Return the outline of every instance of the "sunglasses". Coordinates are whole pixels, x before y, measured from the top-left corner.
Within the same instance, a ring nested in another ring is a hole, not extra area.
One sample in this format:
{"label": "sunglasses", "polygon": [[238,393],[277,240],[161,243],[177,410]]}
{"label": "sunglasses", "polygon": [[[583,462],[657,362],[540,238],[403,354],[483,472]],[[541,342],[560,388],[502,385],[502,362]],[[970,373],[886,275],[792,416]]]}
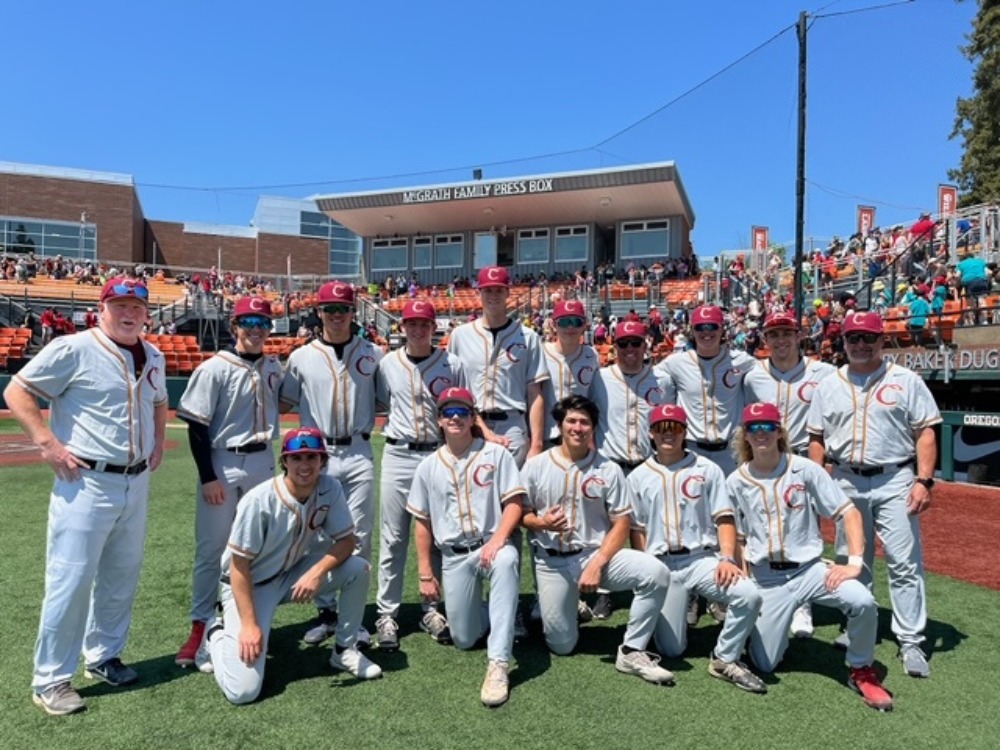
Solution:
{"label": "sunglasses", "polygon": [[353,306],[348,304],[333,304],[329,305],[323,306],[322,311],[327,314],[346,314],[353,311]]}
{"label": "sunglasses", "polygon": [[694,330],[697,332],[712,332],[720,330],[720,325],[713,323],[701,323],[694,326]]}
{"label": "sunglasses", "polygon": [[473,411],[467,407],[447,407],[441,410],[441,416],[446,419],[458,418],[463,419],[471,417]]}
{"label": "sunglasses", "polygon": [[881,334],[871,333],[851,333],[846,335],[845,336],[845,341],[850,344],[857,344],[863,341],[866,344],[873,344],[877,342]]}
{"label": "sunglasses", "polygon": [[321,451],[326,452],[325,442],[319,436],[308,435],[298,435],[286,441],[284,448],[285,452],[304,450]]}
{"label": "sunglasses", "polygon": [[686,430],[686,426],[678,422],[670,421],[664,421],[656,424],[651,427],[651,432],[658,434],[683,434]]}
{"label": "sunglasses", "polygon": [[779,430],[781,426],[777,423],[771,422],[761,422],[748,425],[746,428],[747,433],[751,434],[768,433],[773,433]]}
{"label": "sunglasses", "polygon": [[645,339],[639,338],[630,338],[626,339],[615,341],[616,346],[623,349],[630,348],[640,348],[646,344]]}
{"label": "sunglasses", "polygon": [[557,326],[564,329],[582,327],[585,323],[584,318],[572,316],[560,318],[557,322]]}
{"label": "sunglasses", "polygon": [[111,287],[112,294],[116,296],[133,296],[140,299],[146,300],[149,296],[148,288],[139,284],[130,284],[122,283]]}
{"label": "sunglasses", "polygon": [[249,330],[255,328],[261,328],[266,330],[270,330],[272,326],[272,322],[269,318],[262,316],[243,316],[235,321],[237,327],[244,330]]}

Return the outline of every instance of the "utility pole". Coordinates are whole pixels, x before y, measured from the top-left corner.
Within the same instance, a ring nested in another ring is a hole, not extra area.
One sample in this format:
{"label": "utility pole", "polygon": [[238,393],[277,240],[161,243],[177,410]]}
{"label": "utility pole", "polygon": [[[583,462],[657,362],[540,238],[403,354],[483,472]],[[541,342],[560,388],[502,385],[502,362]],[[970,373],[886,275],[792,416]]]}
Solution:
{"label": "utility pole", "polygon": [[807,64],[807,12],[801,11],[799,18],[797,31],[799,54],[798,90],[797,174],[796,179],[796,216],[794,270],[795,310],[796,321],[801,322],[804,305],[804,289],[802,277],[802,270],[804,258],[804,221],[806,128]]}

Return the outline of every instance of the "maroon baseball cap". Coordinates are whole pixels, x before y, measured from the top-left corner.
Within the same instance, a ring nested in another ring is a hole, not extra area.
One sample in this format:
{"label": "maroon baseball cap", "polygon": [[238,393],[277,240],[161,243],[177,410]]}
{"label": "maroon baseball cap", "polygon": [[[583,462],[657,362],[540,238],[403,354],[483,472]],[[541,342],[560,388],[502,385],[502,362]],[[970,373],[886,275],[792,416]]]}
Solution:
{"label": "maroon baseball cap", "polygon": [[332,281],[321,286],[317,294],[317,301],[319,305],[334,303],[354,304],[355,300],[354,290],[351,285],[342,281]]}
{"label": "maroon baseball cap", "polygon": [[691,325],[694,326],[701,324],[715,324],[721,327],[724,325],[724,315],[722,309],[716,306],[705,305],[695,309],[691,318]]}
{"label": "maroon baseball cap", "polygon": [[847,334],[853,332],[865,332],[878,334],[882,334],[884,329],[882,317],[878,313],[872,312],[851,312],[845,316],[842,328],[842,333]]}
{"label": "maroon baseball cap", "polygon": [[436,321],[436,310],[433,304],[426,300],[410,300],[405,304],[402,316],[402,321],[413,320],[421,320]]}
{"label": "maroon baseball cap", "polygon": [[494,287],[510,287],[510,277],[507,269],[499,266],[489,266],[480,270],[478,277],[478,286],[480,289]]}
{"label": "maroon baseball cap", "polygon": [[775,404],[761,402],[748,405],[743,411],[742,416],[742,421],[744,425],[764,422],[781,424],[782,420],[780,411]]}
{"label": "maroon baseball cap", "polygon": [[553,319],[558,319],[564,317],[577,317],[586,318],[585,310],[583,302],[579,300],[573,299],[558,302],[555,306],[553,314]]}
{"label": "maroon baseball cap", "polygon": [[121,277],[117,277],[107,281],[102,288],[100,296],[100,302],[104,302],[115,299],[126,298],[130,298],[137,299],[148,305],[148,299],[149,295],[148,288],[140,281],[133,278]]}
{"label": "maroon baseball cap", "polygon": [[637,321],[623,321],[615,326],[614,335],[615,341],[631,338],[640,338],[645,339],[647,332],[646,326],[642,323]]}
{"label": "maroon baseball cap", "polygon": [[449,403],[460,403],[475,409],[475,401],[473,395],[468,389],[460,387],[451,387],[444,390],[438,398],[438,407],[440,408]]}
{"label": "maroon baseball cap", "polygon": [[799,327],[794,316],[785,312],[779,312],[768,315],[764,324],[764,330],[770,330],[787,328],[797,330]]}
{"label": "maroon baseball cap", "polygon": [[272,318],[272,311],[270,302],[266,299],[254,296],[245,296],[238,299],[233,309],[233,318],[238,318],[245,315],[258,315]]}
{"label": "maroon baseball cap", "polygon": [[654,408],[650,414],[649,419],[650,427],[661,422],[677,422],[687,427],[687,416],[686,412],[682,406],[673,404],[663,404]]}

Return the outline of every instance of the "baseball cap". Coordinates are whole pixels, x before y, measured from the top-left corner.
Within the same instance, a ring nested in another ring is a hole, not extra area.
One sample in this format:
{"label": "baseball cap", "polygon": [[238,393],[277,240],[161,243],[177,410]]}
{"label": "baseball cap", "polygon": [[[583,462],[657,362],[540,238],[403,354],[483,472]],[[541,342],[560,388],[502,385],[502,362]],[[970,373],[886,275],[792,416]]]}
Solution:
{"label": "baseball cap", "polygon": [[260,297],[252,296],[245,296],[238,299],[233,309],[233,318],[238,318],[245,315],[258,315],[272,318],[271,304],[268,300]]}
{"label": "baseball cap", "polygon": [[310,453],[323,454],[327,453],[325,437],[315,426],[290,430],[285,436],[282,443],[281,455],[302,454]]}
{"label": "baseball cap", "polygon": [[930,287],[926,284],[921,284],[917,286],[917,291],[919,295],[925,296],[929,295],[931,291]]}
{"label": "baseball cap", "polygon": [[629,338],[645,338],[647,331],[646,327],[643,323],[636,321],[624,321],[616,325],[614,331],[614,337],[616,341]]}
{"label": "baseball cap", "polygon": [[724,326],[724,315],[722,309],[716,306],[704,305],[695,309],[691,318],[691,325],[694,326],[701,324],[715,324],[720,326]]}
{"label": "baseball cap", "polygon": [[460,403],[475,409],[475,401],[473,395],[468,389],[460,387],[451,387],[444,390],[438,398],[438,407],[440,408],[449,403]]}
{"label": "baseball cap", "polygon": [[797,330],[799,326],[794,316],[788,313],[783,312],[771,313],[766,317],[764,325],[764,331],[787,328]]}
{"label": "baseball cap", "polygon": [[866,332],[879,334],[883,334],[883,319],[878,313],[872,312],[851,312],[845,316],[842,331],[843,335],[853,332]]}
{"label": "baseball cap", "polygon": [[349,284],[342,281],[332,281],[321,286],[317,293],[317,303],[321,305],[329,303],[337,303],[354,304],[355,298],[353,287]]}
{"label": "baseball cap", "polygon": [[402,321],[413,320],[421,320],[436,321],[436,310],[433,304],[426,300],[410,300],[405,304],[402,316]]}
{"label": "baseball cap", "polygon": [[507,269],[499,266],[488,266],[480,270],[478,277],[478,286],[480,289],[494,287],[510,287],[510,277]]}
{"label": "baseball cap", "polygon": [[110,300],[122,298],[131,298],[138,299],[148,305],[148,289],[142,282],[132,278],[122,277],[117,277],[107,281],[103,287],[99,298],[102,303]]}
{"label": "baseball cap", "polygon": [[570,300],[561,301],[554,306],[553,319],[558,319],[564,317],[577,317],[586,318],[584,305],[582,301],[574,299]]}
{"label": "baseball cap", "polygon": [[742,422],[744,426],[756,423],[766,422],[780,424],[782,420],[780,412],[776,404],[760,402],[748,405],[743,411],[742,416]]}
{"label": "baseball cap", "polygon": [[661,422],[677,422],[687,427],[687,417],[686,412],[682,406],[673,404],[663,404],[654,408],[650,414],[649,419],[650,427]]}

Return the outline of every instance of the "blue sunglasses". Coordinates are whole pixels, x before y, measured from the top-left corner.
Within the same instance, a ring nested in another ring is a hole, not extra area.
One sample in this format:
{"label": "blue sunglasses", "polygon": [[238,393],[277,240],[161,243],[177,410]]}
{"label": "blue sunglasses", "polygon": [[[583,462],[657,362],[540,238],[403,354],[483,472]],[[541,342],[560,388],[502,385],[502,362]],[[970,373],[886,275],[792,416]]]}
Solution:
{"label": "blue sunglasses", "polygon": [[326,448],[324,441],[320,438],[314,435],[305,434],[307,435],[298,435],[286,441],[285,446],[285,452],[304,450],[321,451],[325,452]]}
{"label": "blue sunglasses", "polygon": [[441,410],[441,416],[447,419],[456,418],[467,418],[471,416],[472,410],[466,407],[447,407]]}
{"label": "blue sunglasses", "polygon": [[270,330],[272,326],[272,322],[269,318],[262,316],[244,316],[236,320],[237,327],[245,330],[249,330],[255,328],[262,328],[266,330]]}
{"label": "blue sunglasses", "polygon": [[133,296],[140,299],[146,300],[149,296],[148,288],[139,284],[129,284],[124,283],[111,286],[111,293],[116,296]]}
{"label": "blue sunglasses", "polygon": [[764,433],[771,433],[775,432],[780,428],[779,424],[772,422],[760,422],[751,424],[746,427],[746,431],[751,434]]}

